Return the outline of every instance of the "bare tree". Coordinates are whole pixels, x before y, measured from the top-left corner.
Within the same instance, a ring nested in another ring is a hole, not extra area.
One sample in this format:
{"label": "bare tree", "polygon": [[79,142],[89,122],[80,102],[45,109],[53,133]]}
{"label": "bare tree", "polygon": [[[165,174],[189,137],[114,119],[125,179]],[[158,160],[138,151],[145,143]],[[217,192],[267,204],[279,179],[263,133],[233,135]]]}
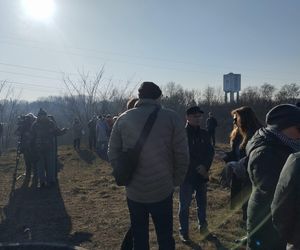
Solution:
{"label": "bare tree", "polygon": [[208,105],[209,106],[219,103],[220,95],[220,93],[216,93],[216,89],[214,87],[208,86],[203,90],[203,100],[204,104]]}
{"label": "bare tree", "polygon": [[251,106],[256,103],[260,103],[260,92],[258,87],[246,87],[242,92],[240,96],[240,102],[245,105],[251,105]]}
{"label": "bare tree", "polygon": [[87,121],[92,115],[96,113],[96,108],[97,94],[104,71],[104,67],[103,66],[97,74],[96,74],[94,78],[90,78],[89,73],[82,72],[78,72],[79,74],[79,80],[77,81],[72,80],[69,76],[64,76],[63,81],[68,91],[68,100],[71,106],[71,111],[82,121]]}
{"label": "bare tree", "polygon": [[113,79],[104,80],[103,76],[104,72],[104,66],[93,78],[89,73],[79,72],[79,80],[76,81],[67,76],[63,80],[68,92],[66,93],[65,100],[68,105],[68,109],[67,113],[73,117],[75,116],[79,118],[83,124],[86,124],[91,117],[97,114],[106,114],[110,113],[117,114],[125,110],[126,103],[128,99],[132,94],[136,87],[130,88],[131,82],[129,80],[123,84],[114,85]]}
{"label": "bare tree", "polygon": [[261,98],[265,101],[269,102],[272,101],[274,94],[274,93],[276,89],[274,86],[268,83],[264,83],[260,88],[260,90]]}
{"label": "bare tree", "polygon": [[275,96],[275,100],[280,103],[285,102],[295,103],[300,94],[300,88],[299,84],[293,83],[289,84],[286,84],[282,86]]}
{"label": "bare tree", "polygon": [[19,106],[18,105],[20,97],[20,92],[17,96],[13,88],[7,81],[3,81],[0,85],[0,122],[4,122],[4,131],[3,135],[2,142],[4,148],[8,148],[11,145],[14,138],[14,133],[16,126],[17,118],[20,114]]}

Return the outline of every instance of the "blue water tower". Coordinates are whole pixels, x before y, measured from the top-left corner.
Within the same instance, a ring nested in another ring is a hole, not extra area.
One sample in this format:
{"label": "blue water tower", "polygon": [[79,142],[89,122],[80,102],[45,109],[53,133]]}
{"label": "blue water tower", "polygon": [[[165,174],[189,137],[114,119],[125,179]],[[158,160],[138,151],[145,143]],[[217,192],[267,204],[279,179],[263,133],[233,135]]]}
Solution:
{"label": "blue water tower", "polygon": [[[231,73],[223,75],[223,90],[225,93],[225,101],[227,104],[228,100],[228,93],[230,96],[230,103],[231,103],[235,102],[238,103],[239,99],[239,92],[241,89],[241,74],[238,74]],[[236,98],[235,96],[236,93]]]}

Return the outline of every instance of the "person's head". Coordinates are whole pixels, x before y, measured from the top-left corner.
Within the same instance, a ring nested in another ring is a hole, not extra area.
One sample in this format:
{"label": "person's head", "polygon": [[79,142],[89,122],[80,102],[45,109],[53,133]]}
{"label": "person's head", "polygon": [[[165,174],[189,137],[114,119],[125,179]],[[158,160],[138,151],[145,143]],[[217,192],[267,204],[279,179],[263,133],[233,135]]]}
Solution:
{"label": "person's head", "polygon": [[109,114],[108,113],[105,117],[105,119],[108,125],[111,126],[113,125],[113,117]]}
{"label": "person's head", "polygon": [[282,104],[274,107],[267,113],[266,118],[266,123],[268,127],[275,129],[281,132],[287,136],[292,139],[300,139],[300,109],[298,106],[290,104]]}
{"label": "person's head", "polygon": [[209,112],[208,115],[210,117],[214,116],[213,115],[212,112]]}
{"label": "person's head", "polygon": [[140,99],[153,99],[155,100],[161,97],[162,93],[161,89],[155,83],[151,82],[143,82],[139,88],[138,91],[138,95]]}
{"label": "person's head", "polygon": [[38,112],[37,117],[46,116],[47,116],[47,113],[44,109],[40,108]]}
{"label": "person's head", "polygon": [[36,119],[37,118],[33,113],[29,113],[25,115],[25,120],[29,123],[33,123]]}
{"label": "person's head", "polygon": [[255,131],[261,127],[262,127],[262,124],[260,123],[251,107],[247,106],[242,106],[242,107],[232,110],[231,115],[233,119],[233,121],[234,127],[230,136],[231,142],[235,139],[238,134],[242,136],[243,140],[241,144],[240,145],[241,148],[245,147],[249,139],[249,136],[252,136]]}
{"label": "person's head", "polygon": [[251,107],[247,106],[243,106],[241,107],[236,109],[231,112],[232,118],[233,118],[233,122],[239,129],[242,133],[246,133],[251,130],[256,130],[262,126]]}
{"label": "person's head", "polygon": [[186,111],[186,117],[188,124],[194,127],[202,125],[201,124],[202,117],[204,112],[197,106],[195,106],[188,108]]}
{"label": "person's head", "polygon": [[56,121],[53,115],[47,115],[47,116],[49,119],[50,120],[54,122],[55,124],[56,122]]}
{"label": "person's head", "polygon": [[129,110],[133,108],[134,108],[135,103],[140,99],[137,98],[132,98],[128,100],[127,105],[127,110]]}
{"label": "person's head", "polygon": [[44,120],[48,119],[47,113],[44,109],[40,108],[39,112],[38,110],[37,119],[40,120]]}

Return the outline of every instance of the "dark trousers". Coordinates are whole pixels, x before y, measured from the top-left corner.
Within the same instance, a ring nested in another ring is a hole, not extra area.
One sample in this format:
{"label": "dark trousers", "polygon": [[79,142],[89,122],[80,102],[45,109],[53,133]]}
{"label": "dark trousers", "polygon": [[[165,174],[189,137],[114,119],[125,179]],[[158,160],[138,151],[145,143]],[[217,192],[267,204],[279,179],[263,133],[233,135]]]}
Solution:
{"label": "dark trousers", "polygon": [[130,215],[132,232],[133,236],[134,244],[134,250],[149,250],[149,213],[151,216],[154,224],[158,242],[159,250],[175,250],[175,242],[173,236],[173,193],[170,196],[163,200],[159,202],[153,203],[139,203],[131,200],[127,198],[127,201]]}
{"label": "dark trousers", "polygon": [[75,149],[79,150],[80,148],[80,138],[75,138],[73,142],[74,149]]}
{"label": "dark trousers", "polygon": [[215,131],[213,130],[214,131],[208,130],[209,137],[213,146],[215,146],[215,140],[216,142],[215,137]]}
{"label": "dark trousers", "polygon": [[96,149],[96,134],[92,133],[90,133],[89,136],[89,146],[90,150],[92,150]]}

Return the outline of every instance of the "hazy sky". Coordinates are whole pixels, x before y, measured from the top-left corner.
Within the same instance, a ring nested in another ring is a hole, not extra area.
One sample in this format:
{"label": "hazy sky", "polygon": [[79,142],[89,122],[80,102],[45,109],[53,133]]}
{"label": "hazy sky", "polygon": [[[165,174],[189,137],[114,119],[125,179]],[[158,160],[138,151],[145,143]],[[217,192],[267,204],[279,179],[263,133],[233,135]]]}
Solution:
{"label": "hazy sky", "polygon": [[[0,0],[0,81],[7,80],[18,90],[22,90],[22,99],[34,100],[39,97],[64,93],[65,86],[62,82],[62,72],[76,79],[78,70],[95,74],[103,65],[105,68],[103,82],[112,79],[115,84],[125,84],[128,80],[134,85],[144,80],[152,81],[161,86],[172,80],[186,88],[204,88],[208,86],[222,87],[223,74],[231,72],[242,74],[242,87],[258,85],[267,82],[279,87],[283,84],[295,82],[300,84],[300,0],[143,0],[52,0],[53,8],[47,5],[49,0]],[[38,2],[43,2],[42,7]]]}

